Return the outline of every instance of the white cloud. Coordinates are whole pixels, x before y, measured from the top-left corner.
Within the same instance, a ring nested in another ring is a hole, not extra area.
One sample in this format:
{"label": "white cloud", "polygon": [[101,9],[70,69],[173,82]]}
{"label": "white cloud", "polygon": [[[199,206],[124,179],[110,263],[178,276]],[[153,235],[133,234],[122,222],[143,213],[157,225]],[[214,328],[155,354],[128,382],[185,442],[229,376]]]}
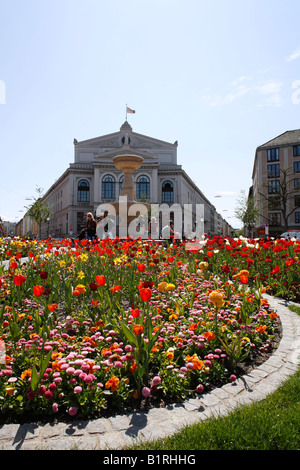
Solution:
{"label": "white cloud", "polygon": [[259,107],[266,106],[278,107],[282,106],[283,102],[284,102],[282,98],[280,93],[283,85],[283,83],[279,81],[266,81],[268,82],[263,82],[259,84],[256,88],[259,93],[264,97],[265,97],[262,102],[258,105]]}
{"label": "white cloud", "polygon": [[297,59],[300,58],[300,47],[298,47],[295,51],[286,58],[287,61],[289,62]]}
{"label": "white cloud", "polygon": [[251,86],[248,86],[243,82],[251,80],[249,77],[243,76],[235,80],[231,84],[232,89],[233,87],[233,91],[227,93],[223,96],[218,94],[207,94],[202,97],[202,101],[206,102],[208,104],[213,107],[216,106],[224,105],[232,103],[232,102],[251,91]]}
{"label": "white cloud", "polygon": [[260,107],[265,106],[280,107],[284,102],[281,96],[281,92],[283,83],[277,80],[267,80],[254,82],[252,78],[248,76],[241,76],[232,82],[230,86],[232,90],[222,95],[220,94],[206,94],[200,99],[205,103],[212,107],[227,105],[232,103],[236,100],[250,93],[258,94],[259,99],[263,98],[258,105]]}

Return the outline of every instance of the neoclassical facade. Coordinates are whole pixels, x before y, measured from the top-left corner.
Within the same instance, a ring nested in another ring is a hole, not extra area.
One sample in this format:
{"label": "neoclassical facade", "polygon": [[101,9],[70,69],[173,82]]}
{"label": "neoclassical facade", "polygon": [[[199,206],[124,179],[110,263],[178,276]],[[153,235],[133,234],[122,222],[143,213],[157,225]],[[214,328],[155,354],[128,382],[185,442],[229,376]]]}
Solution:
{"label": "neoclassical facade", "polygon": [[231,228],[223,218],[216,212],[215,208],[177,162],[177,142],[171,143],[134,132],[129,123],[125,121],[118,132],[82,141],[74,140],[74,161],[69,167],[46,192],[44,199],[49,205],[53,214],[48,222],[42,227],[42,236],[50,235],[54,237],[75,236],[81,229],[87,211],[96,214],[97,207],[101,204],[109,204],[118,200],[123,181],[123,173],[114,166],[113,158],[121,153],[126,141],[133,153],[143,156],[143,162],[140,168],[133,173],[137,201],[160,205],[164,203],[169,205],[176,204],[192,204],[194,208],[199,204],[204,204],[204,231],[210,234],[231,235]]}

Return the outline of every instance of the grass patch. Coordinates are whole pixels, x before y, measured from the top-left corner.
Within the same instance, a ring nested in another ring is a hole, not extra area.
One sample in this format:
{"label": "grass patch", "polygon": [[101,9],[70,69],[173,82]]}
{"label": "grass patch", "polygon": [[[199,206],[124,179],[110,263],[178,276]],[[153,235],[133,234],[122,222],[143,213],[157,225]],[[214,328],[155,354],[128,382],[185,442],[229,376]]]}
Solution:
{"label": "grass patch", "polygon": [[300,307],[295,305],[289,305],[288,308],[293,312],[299,315],[300,315]]}
{"label": "grass patch", "polygon": [[198,424],[185,428],[171,437],[133,447],[130,449],[149,450],[300,450],[300,368],[296,373],[272,394],[260,402],[247,406],[239,408],[226,417],[218,418],[211,418]]}

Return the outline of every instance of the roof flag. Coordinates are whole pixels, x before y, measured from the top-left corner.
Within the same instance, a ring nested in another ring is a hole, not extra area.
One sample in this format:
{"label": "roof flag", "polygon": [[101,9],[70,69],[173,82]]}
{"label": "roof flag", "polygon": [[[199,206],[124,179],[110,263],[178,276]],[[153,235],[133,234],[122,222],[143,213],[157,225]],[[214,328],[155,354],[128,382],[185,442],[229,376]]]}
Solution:
{"label": "roof flag", "polygon": [[126,122],[127,120],[127,113],[132,114],[136,113],[134,112],[136,111],[132,109],[127,106],[127,103],[126,106]]}

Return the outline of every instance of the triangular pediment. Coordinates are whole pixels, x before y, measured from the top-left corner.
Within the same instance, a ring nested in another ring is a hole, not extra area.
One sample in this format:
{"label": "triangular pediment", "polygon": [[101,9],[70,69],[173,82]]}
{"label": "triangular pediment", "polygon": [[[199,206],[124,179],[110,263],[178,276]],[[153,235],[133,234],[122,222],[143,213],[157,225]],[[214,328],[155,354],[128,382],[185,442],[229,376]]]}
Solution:
{"label": "triangular pediment", "polygon": [[129,140],[129,146],[133,149],[137,150],[139,149],[152,152],[150,150],[174,149],[177,145],[177,141],[173,144],[141,134],[133,132],[131,127],[126,120],[125,122],[121,127],[119,132],[114,133],[78,142],[77,140],[75,144],[77,148],[92,149],[103,149],[107,150],[121,149],[127,136]]}

